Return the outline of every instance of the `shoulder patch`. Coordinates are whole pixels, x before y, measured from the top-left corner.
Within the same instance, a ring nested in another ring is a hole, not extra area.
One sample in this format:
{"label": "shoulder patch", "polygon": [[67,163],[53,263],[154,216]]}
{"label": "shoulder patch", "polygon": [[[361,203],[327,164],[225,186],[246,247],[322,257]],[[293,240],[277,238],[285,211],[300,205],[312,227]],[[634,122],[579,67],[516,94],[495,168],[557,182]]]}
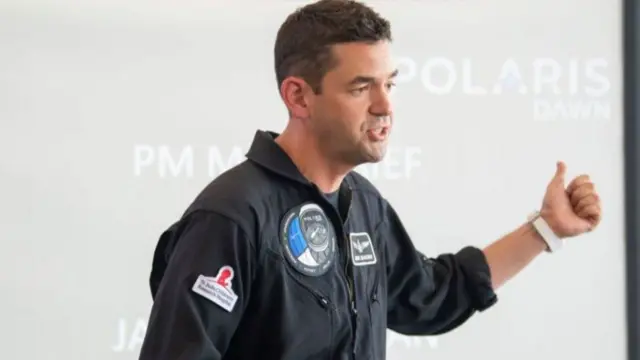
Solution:
{"label": "shoulder patch", "polygon": [[320,206],[314,203],[305,203],[288,211],[283,218],[280,229],[280,240],[285,256],[291,265],[302,274],[310,276],[320,276],[326,273],[334,262],[336,250],[336,234],[332,224]]}
{"label": "shoulder patch", "polygon": [[220,268],[220,269],[215,277],[211,277],[200,275],[197,279],[192,288],[193,291],[216,304],[228,312],[232,311],[237,301],[238,297],[233,290],[231,282],[234,276],[234,271],[232,267],[226,265]]}

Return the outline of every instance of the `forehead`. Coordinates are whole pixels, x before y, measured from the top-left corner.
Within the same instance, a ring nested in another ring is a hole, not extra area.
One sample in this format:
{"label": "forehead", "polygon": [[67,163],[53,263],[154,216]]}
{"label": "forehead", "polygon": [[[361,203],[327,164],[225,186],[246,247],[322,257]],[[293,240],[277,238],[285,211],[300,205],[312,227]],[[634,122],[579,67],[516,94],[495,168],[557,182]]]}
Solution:
{"label": "forehead", "polygon": [[384,41],[373,43],[351,43],[334,45],[332,48],[332,54],[337,62],[337,64],[327,75],[327,79],[348,81],[355,76],[364,76],[385,79],[394,71],[394,65],[392,60],[391,49],[389,42]]}

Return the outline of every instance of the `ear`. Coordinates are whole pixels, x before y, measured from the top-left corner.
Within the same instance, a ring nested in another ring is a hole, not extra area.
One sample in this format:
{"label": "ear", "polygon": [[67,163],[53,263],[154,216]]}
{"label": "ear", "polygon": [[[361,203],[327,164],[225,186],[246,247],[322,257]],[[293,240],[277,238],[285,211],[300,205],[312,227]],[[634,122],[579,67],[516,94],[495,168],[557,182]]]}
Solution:
{"label": "ear", "polygon": [[308,84],[303,79],[295,77],[287,77],[282,83],[280,89],[281,96],[292,117],[304,119],[309,117],[309,105],[307,97],[312,90]]}

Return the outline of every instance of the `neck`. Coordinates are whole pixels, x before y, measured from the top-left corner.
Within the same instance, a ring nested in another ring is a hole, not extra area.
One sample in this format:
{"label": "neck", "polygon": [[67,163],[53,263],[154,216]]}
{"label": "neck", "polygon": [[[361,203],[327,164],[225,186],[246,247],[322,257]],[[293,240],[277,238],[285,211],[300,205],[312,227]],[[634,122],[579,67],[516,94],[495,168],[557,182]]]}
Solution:
{"label": "neck", "polygon": [[302,131],[292,131],[288,126],[275,140],[283,150],[292,160],[304,177],[316,185],[319,189],[325,193],[329,193],[338,190],[342,181],[351,169],[346,165],[333,161],[322,152],[320,145],[317,139]]}

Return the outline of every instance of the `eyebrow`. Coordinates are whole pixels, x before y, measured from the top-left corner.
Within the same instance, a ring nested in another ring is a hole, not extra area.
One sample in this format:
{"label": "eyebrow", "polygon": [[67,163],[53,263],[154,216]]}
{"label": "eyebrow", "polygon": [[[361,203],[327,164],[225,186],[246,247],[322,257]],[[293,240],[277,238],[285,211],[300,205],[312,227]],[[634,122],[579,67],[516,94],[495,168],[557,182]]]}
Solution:
{"label": "eyebrow", "polygon": [[[349,83],[349,85],[354,85],[366,83],[375,83],[376,79],[374,77],[368,76],[356,76],[356,77],[352,79]],[[388,78],[390,79],[394,78],[398,75],[399,71],[399,70],[396,69],[390,74]]]}

